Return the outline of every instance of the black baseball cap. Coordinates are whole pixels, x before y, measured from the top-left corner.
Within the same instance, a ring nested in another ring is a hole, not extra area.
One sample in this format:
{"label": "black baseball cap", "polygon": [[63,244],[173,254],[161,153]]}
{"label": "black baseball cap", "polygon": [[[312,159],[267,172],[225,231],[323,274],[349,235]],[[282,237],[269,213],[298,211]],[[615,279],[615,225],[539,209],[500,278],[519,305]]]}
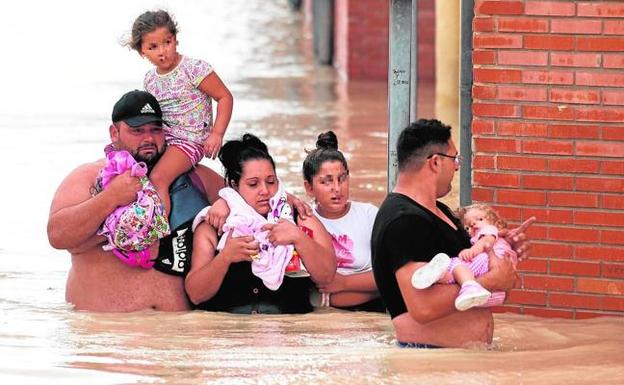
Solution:
{"label": "black baseball cap", "polygon": [[112,113],[112,122],[123,121],[131,127],[137,127],[149,123],[158,122],[163,124],[162,113],[159,103],[153,95],[144,91],[135,90],[124,94],[114,106]]}

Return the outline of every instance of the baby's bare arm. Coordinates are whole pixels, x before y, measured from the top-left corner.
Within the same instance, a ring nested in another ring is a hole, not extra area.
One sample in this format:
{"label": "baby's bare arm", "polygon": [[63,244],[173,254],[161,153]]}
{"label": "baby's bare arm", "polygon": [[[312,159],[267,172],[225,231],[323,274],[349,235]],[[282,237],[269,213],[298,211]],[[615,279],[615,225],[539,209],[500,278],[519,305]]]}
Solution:
{"label": "baby's bare arm", "polygon": [[459,256],[463,261],[470,261],[479,254],[491,250],[493,245],[496,240],[496,237],[488,234],[481,237],[474,245],[469,248],[460,251]]}

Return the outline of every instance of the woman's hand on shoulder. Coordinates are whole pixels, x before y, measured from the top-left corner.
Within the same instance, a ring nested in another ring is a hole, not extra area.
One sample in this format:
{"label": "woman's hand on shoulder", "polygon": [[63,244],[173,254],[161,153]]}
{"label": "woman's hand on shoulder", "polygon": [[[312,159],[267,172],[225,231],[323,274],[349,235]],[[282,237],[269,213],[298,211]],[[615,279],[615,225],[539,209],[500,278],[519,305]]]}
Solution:
{"label": "woman's hand on shoulder", "polygon": [[220,253],[222,257],[227,259],[231,263],[246,261],[252,261],[254,257],[259,254],[259,245],[253,236],[249,236],[231,237],[231,231],[222,236],[227,236],[227,238],[224,247]]}
{"label": "woman's hand on shoulder", "polygon": [[263,225],[262,230],[264,231],[268,231],[268,240],[274,245],[293,245],[299,240],[301,236],[304,236],[303,232],[296,225],[290,221],[282,219],[280,219],[277,223],[273,224],[267,224]]}
{"label": "woman's hand on shoulder", "polygon": [[312,209],[309,204],[305,202],[297,197],[287,192],[287,199],[288,203],[292,206],[297,213],[299,218],[305,219],[313,215]]}

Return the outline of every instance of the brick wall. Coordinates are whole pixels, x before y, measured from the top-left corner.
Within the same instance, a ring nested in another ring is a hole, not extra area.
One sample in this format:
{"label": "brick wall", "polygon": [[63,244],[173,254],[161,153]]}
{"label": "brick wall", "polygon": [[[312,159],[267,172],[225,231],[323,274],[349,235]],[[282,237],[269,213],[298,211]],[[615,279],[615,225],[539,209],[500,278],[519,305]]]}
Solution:
{"label": "brick wall", "polygon": [[624,1],[499,1],[477,0],[475,4],[474,34],[473,143],[473,200],[493,203],[510,222],[517,223],[533,215],[539,219],[529,232],[534,241],[531,259],[520,264],[523,288],[511,292],[510,303],[503,310],[537,315],[576,318],[624,314]]}
{"label": "brick wall", "polygon": [[[388,53],[389,45],[388,40],[389,0],[335,0],[334,47],[334,65],[343,78],[355,80],[379,80],[386,81],[388,74]],[[435,76],[435,23],[434,0],[419,0],[418,4],[419,10],[419,26],[418,37],[419,65],[418,72],[420,81],[433,81]]]}

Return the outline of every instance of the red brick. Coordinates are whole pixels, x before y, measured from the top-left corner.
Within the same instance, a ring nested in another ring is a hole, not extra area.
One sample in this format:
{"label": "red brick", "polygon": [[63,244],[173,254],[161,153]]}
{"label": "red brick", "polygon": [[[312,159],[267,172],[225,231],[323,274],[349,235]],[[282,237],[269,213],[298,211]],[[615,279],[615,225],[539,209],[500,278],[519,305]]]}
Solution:
{"label": "red brick", "polygon": [[473,32],[490,32],[494,31],[494,25],[495,27],[494,19],[491,17],[477,17],[473,19]]}
{"label": "red brick", "polygon": [[567,275],[578,276],[593,276],[595,277],[600,275],[600,262],[584,262],[565,260],[566,261],[552,260],[550,262],[550,273],[553,274]]}
{"label": "red brick", "polygon": [[518,271],[528,272],[541,273],[546,273],[548,270],[548,261],[543,259],[533,258],[529,258],[531,259],[526,259],[518,263]]}
{"label": "red brick", "polygon": [[572,19],[551,19],[551,33],[574,34],[600,34],[602,31],[602,20]]}
{"label": "red brick", "polygon": [[522,142],[522,152],[525,153],[543,154],[558,155],[572,155],[573,143],[568,141],[530,140],[526,140]]}
{"label": "red brick", "polygon": [[523,175],[521,179],[521,186],[528,189],[560,190],[569,190],[573,189],[574,184],[574,180],[572,177],[564,176],[542,175]]}
{"label": "red brick", "polygon": [[474,157],[472,162],[473,170],[484,169],[494,169],[495,167],[495,161],[494,157],[490,156],[482,156],[478,155]]}
{"label": "red brick", "polygon": [[574,312],[571,310],[561,310],[549,308],[540,308],[524,307],[523,314],[536,316],[541,317],[553,318],[557,318],[574,319]]}
{"label": "red brick", "polygon": [[576,143],[575,155],[584,156],[594,156],[607,157],[624,158],[624,143],[614,142],[580,141]]}
{"label": "red brick", "polygon": [[519,222],[521,218],[521,209],[517,207],[505,206],[499,206],[493,205],[494,209],[498,212],[501,217],[506,219],[507,224],[511,227],[516,227],[511,224],[511,222]]}
{"label": "red brick", "polygon": [[605,20],[604,23],[604,34],[611,35],[624,35],[624,20]]}
{"label": "red brick", "polygon": [[537,218],[537,222],[542,223],[551,223],[568,224],[572,222],[573,218],[573,214],[572,210],[558,210],[546,208],[523,208],[522,212],[523,218],[528,218],[533,216]]}
{"label": "red brick", "polygon": [[502,170],[514,170],[537,171],[541,171],[546,169],[546,160],[542,158],[529,158],[525,156],[518,157],[516,156],[498,156],[496,162],[496,167]]}
{"label": "red brick", "polygon": [[598,126],[588,125],[572,125],[558,124],[554,124],[550,126],[549,135],[550,137],[561,138],[574,138],[595,139],[599,139],[599,135],[600,131]]}
{"label": "red brick", "polygon": [[[605,265],[605,261],[620,262],[624,262],[624,248],[604,246],[594,246],[596,245],[588,246],[580,245],[576,247],[576,259],[582,260],[585,259],[602,261],[602,276],[609,277],[620,277],[616,274],[624,274],[624,266],[614,264],[612,265]],[[606,270],[606,266],[610,267]]]}
{"label": "red brick", "polygon": [[602,296],[588,295],[566,294],[562,293],[551,293],[549,296],[549,306],[562,307],[576,308],[585,309],[602,309]]}
{"label": "red brick", "polygon": [[503,65],[520,65],[527,66],[531,65],[536,66],[544,66],[548,64],[548,52],[538,52],[516,51],[502,50],[497,53],[498,60],[498,64]]}
{"label": "red brick", "polygon": [[541,276],[535,275],[524,275],[522,279],[523,283],[523,288],[528,289],[541,290],[568,291],[574,291],[574,278],[560,277]]}
{"label": "red brick", "polygon": [[473,64],[476,65],[480,65],[495,64],[496,62],[496,51],[482,50],[476,50],[474,51],[473,52]]}
{"label": "red brick", "polygon": [[498,117],[519,117],[520,113],[520,107],[516,105],[510,104],[479,103],[473,103],[473,113],[475,116]]}
{"label": "red brick", "polygon": [[584,211],[583,211],[576,211],[574,214],[574,224],[584,225],[607,226],[620,227],[624,227],[624,211],[619,213],[617,212]]}
{"label": "red brick", "polygon": [[480,186],[501,187],[519,187],[519,182],[520,176],[515,174],[505,174],[501,173],[485,172],[473,171],[473,183],[474,183]]}
{"label": "red brick", "polygon": [[624,121],[624,108],[613,107],[609,108],[602,108],[598,107],[592,108],[584,108],[580,107],[576,109],[576,118],[578,121],[601,122],[620,122]]}
{"label": "red brick", "polygon": [[511,290],[508,296],[507,301],[511,303],[525,304],[534,305],[546,305],[546,293],[542,291],[513,290]]}
{"label": "red brick", "polygon": [[474,138],[475,147],[474,148],[475,152],[491,152],[495,153],[504,152],[502,153],[508,152],[517,153],[520,149],[520,145],[519,141],[513,139],[491,138]]}
{"label": "red brick", "polygon": [[606,90],[602,92],[602,103],[606,105],[624,105],[624,91],[618,91]]}
{"label": "red brick", "polygon": [[610,174],[620,176],[624,175],[624,161],[623,163],[621,159],[616,161],[602,161],[601,163],[601,167],[600,169],[602,174]]}
{"label": "red brick", "polygon": [[497,192],[497,196],[496,203],[505,203],[525,205],[544,205],[546,202],[546,193],[539,191],[511,190],[499,189]]}
{"label": "red brick", "polygon": [[618,87],[624,87],[624,75],[620,72],[615,73],[613,72],[577,72],[576,77],[576,84],[584,86],[595,86]]}
{"label": "red brick", "polygon": [[[567,227],[562,227],[552,226],[549,231],[549,235],[551,240],[556,240],[572,242],[598,242],[600,238],[600,234],[598,230],[594,229],[577,228]],[[551,273],[552,271],[552,260],[551,262]]]}
{"label": "red brick", "polygon": [[577,309],[575,312],[575,319],[578,320],[593,319],[598,317],[613,316],[620,316],[622,315],[618,313],[606,312],[598,312],[582,311]]}
{"label": "red brick", "polygon": [[479,85],[475,85],[472,90],[472,94],[474,99],[495,99],[496,97],[496,87],[490,86]]}
{"label": "red brick", "polygon": [[[537,260],[533,257],[555,258],[564,259],[572,259],[573,255],[573,248],[569,245],[561,242],[551,243],[553,242],[546,243],[536,240],[532,240],[530,245],[532,245],[530,254],[531,256],[529,260],[525,260],[520,264],[523,268],[527,262]],[[541,265],[537,266],[545,270],[537,270],[536,272],[547,272],[547,264]],[[542,221],[539,217],[537,221]],[[536,261],[542,261],[541,259]]]}
{"label": "red brick", "polygon": [[[602,275],[603,277],[624,279],[624,264],[608,263],[603,261],[602,266]],[[611,249],[624,255],[624,249],[620,248],[616,249]],[[624,257],[620,259],[620,260],[624,260]]]}
{"label": "red brick", "polygon": [[545,32],[549,32],[549,23],[548,19],[530,18],[521,18],[503,17],[499,17],[497,24],[499,32],[530,32],[534,33]]}
{"label": "red brick", "polygon": [[524,12],[524,5],[522,1],[496,1],[478,0],[475,5],[475,15],[485,14],[492,15],[522,15]]}
{"label": "red brick", "polygon": [[564,105],[560,107],[556,106],[535,106],[524,105],[522,108],[522,117],[526,119],[556,120],[574,120],[576,116],[576,112],[575,109]]}
{"label": "red brick", "polygon": [[569,53],[551,52],[550,55],[551,64],[554,66],[573,67],[600,67],[601,54],[584,53]]}
{"label": "red brick", "polygon": [[602,277],[615,277],[619,274],[624,272],[617,269],[619,265],[615,265],[609,270],[605,270],[605,261],[620,262],[624,262],[624,248],[619,247],[599,246],[576,246],[576,259],[589,259],[598,261],[602,261]]}
{"label": "red brick", "polygon": [[569,158],[558,158],[554,159],[549,159],[548,164],[547,171],[553,171],[571,173],[595,173],[599,171],[599,167],[600,163],[594,160],[589,160]]}
{"label": "red brick", "polygon": [[[576,37],[545,35],[525,35],[523,41],[523,47],[527,49],[547,50],[568,51],[575,49],[576,41]],[[510,48],[518,48],[516,47],[507,47]]]}
{"label": "red brick", "polygon": [[577,278],[577,292],[593,293],[609,295],[624,295],[624,281],[620,281],[599,279],[581,278]]}
{"label": "red brick", "polygon": [[578,89],[551,89],[550,94],[549,101],[557,103],[569,103],[592,104],[598,104],[600,101],[600,92],[598,91]]}
{"label": "red brick", "polygon": [[584,193],[577,193],[555,192],[549,192],[548,197],[548,206],[575,207],[594,208],[598,208],[598,197],[596,194]]}
{"label": "red brick", "polygon": [[611,244],[624,245],[624,231],[608,230],[603,230],[601,236],[601,242],[607,244]]}
{"label": "red brick", "polygon": [[622,193],[624,190],[624,179],[617,179],[610,177],[605,177],[601,178],[597,177],[590,177],[576,176],[576,191],[586,191],[607,192]]}
{"label": "red brick", "polygon": [[[537,224],[533,224],[527,231],[528,235],[531,239],[538,240],[545,240],[548,238],[548,234],[549,226],[544,223],[539,223]],[[510,220],[509,228],[515,228],[519,224],[513,224]],[[522,210],[517,210],[520,211]]]}
{"label": "red brick", "polygon": [[522,71],[518,70],[504,69],[493,69],[475,68],[473,72],[474,74],[474,81],[477,83],[518,83],[522,82],[523,78]]}
{"label": "red brick", "polygon": [[[577,44],[577,50],[580,51],[615,51],[619,52],[624,51],[624,37],[620,38],[610,37],[578,37]],[[526,46],[526,40],[525,43]]]}
{"label": "red brick", "polygon": [[490,308],[493,314],[494,313],[508,313],[521,314],[522,307],[520,306],[504,305],[502,306],[493,306]]}
{"label": "red brick", "polygon": [[605,140],[624,140],[624,127],[618,126],[610,126],[606,127],[603,127],[602,134],[602,139]]}
{"label": "red brick", "polygon": [[529,136],[546,137],[547,136],[548,128],[547,124],[541,123],[530,123],[522,121],[500,121],[497,125],[497,133],[500,135]]}
{"label": "red brick", "polygon": [[478,201],[482,201],[489,202],[493,201],[494,197],[494,189],[486,188],[473,187],[472,190],[472,199]]}
{"label": "red brick", "polygon": [[578,16],[601,17],[624,17],[624,4],[620,4],[615,2],[601,2],[591,3],[588,2],[584,3],[578,3]]}
{"label": "red brick", "polygon": [[546,101],[547,97],[546,89],[542,88],[521,87],[505,86],[498,86],[498,98],[502,100],[511,100],[534,101]]}
{"label": "red brick", "polygon": [[548,84],[571,85],[574,83],[574,73],[567,71],[535,71],[527,70],[522,73],[522,83]]}
{"label": "red brick", "polygon": [[475,49],[488,48],[523,48],[523,38],[521,35],[503,34],[479,34],[473,36],[473,46]]}
{"label": "red brick", "polygon": [[621,312],[624,311],[624,298],[620,297],[605,297],[603,300],[603,310],[609,310]]}
{"label": "red brick", "polygon": [[494,121],[474,119],[472,123],[472,131],[473,135],[476,134],[494,134]]}
{"label": "red brick", "polygon": [[618,195],[608,195],[606,194],[602,196],[602,203],[601,207],[605,208],[618,209],[622,209],[624,206],[624,196],[620,194]]}
{"label": "red brick", "polygon": [[606,68],[624,68],[624,55],[616,54],[606,54],[604,55],[603,56],[603,66]]}
{"label": "red brick", "polygon": [[527,1],[525,5],[525,15],[539,15],[562,16],[571,16],[575,15],[575,6],[574,2],[548,1],[541,1]]}

